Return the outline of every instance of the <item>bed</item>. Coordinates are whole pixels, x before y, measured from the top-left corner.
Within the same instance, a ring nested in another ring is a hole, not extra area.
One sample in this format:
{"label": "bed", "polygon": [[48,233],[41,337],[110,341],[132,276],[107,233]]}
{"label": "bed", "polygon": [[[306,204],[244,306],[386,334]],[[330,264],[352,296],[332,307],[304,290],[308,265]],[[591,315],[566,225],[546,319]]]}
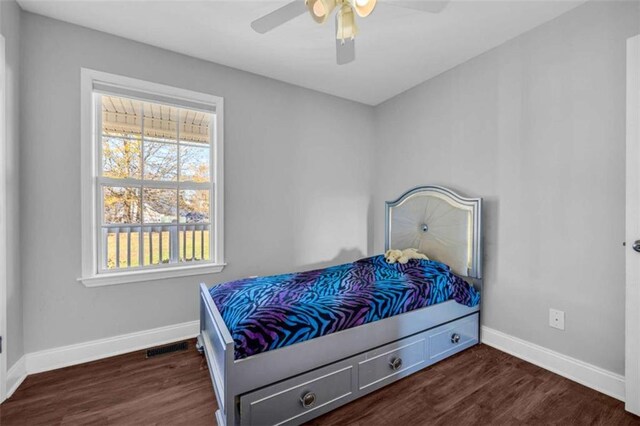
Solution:
{"label": "bed", "polygon": [[436,186],[422,186],[408,191],[395,200],[386,203],[385,249],[415,248],[431,257],[429,261],[413,260],[405,265],[387,265],[382,256],[375,256],[344,265],[301,273],[248,279],[224,284],[211,290],[203,283],[200,287],[200,334],[197,344],[205,354],[219,408],[215,414],[218,425],[300,424],[435,363],[478,343],[480,306],[479,301],[482,285],[481,252],[481,199],[463,197],[448,189]]}

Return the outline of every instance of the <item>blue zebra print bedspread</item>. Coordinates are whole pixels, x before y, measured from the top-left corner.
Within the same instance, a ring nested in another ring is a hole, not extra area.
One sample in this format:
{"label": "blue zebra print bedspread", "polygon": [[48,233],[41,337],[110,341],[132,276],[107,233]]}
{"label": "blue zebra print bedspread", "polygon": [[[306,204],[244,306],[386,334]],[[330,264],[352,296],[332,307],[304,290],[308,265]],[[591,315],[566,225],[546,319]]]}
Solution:
{"label": "blue zebra print bedspread", "polygon": [[264,277],[249,278],[218,285],[210,289],[210,293],[235,342],[235,358],[240,359],[263,352],[283,347],[449,300],[453,300],[471,307],[479,304],[480,294],[473,287],[452,272],[449,267],[436,261],[412,260],[405,264],[388,264],[383,255],[360,259],[355,262],[311,271]]}

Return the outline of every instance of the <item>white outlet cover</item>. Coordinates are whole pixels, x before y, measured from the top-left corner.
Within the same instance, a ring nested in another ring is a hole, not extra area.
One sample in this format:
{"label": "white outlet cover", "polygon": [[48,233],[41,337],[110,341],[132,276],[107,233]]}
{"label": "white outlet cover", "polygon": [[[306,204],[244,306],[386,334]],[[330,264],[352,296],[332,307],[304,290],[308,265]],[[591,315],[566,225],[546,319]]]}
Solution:
{"label": "white outlet cover", "polygon": [[563,330],[565,329],[565,315],[564,311],[553,309],[549,309],[549,324],[551,327]]}

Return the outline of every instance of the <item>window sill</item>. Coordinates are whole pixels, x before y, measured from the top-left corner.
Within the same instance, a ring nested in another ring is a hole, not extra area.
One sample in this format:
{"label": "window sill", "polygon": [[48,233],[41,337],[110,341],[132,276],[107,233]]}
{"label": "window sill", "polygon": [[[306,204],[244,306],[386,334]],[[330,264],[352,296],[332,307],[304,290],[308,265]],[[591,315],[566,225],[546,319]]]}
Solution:
{"label": "window sill", "polygon": [[174,267],[158,269],[133,271],[129,272],[121,272],[83,277],[77,280],[87,287],[95,287],[115,285],[139,282],[144,282],[174,278],[209,274],[221,272],[226,264],[205,264],[203,265]]}

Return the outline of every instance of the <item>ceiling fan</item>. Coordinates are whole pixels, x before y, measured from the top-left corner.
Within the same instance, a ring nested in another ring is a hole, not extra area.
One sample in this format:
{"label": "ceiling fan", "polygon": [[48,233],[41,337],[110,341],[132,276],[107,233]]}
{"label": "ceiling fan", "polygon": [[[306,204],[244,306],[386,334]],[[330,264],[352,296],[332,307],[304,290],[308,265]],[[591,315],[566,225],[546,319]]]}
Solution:
{"label": "ceiling fan", "polygon": [[450,0],[326,0],[295,0],[282,7],[252,22],[251,27],[257,32],[263,34],[307,12],[311,15],[315,22],[322,24],[326,22],[334,10],[339,10],[336,14],[336,48],[338,65],[346,64],[355,60],[355,37],[359,31],[356,22],[356,15],[362,18],[369,16],[373,11],[378,1],[399,7],[413,9],[433,13],[438,13],[446,7]]}

